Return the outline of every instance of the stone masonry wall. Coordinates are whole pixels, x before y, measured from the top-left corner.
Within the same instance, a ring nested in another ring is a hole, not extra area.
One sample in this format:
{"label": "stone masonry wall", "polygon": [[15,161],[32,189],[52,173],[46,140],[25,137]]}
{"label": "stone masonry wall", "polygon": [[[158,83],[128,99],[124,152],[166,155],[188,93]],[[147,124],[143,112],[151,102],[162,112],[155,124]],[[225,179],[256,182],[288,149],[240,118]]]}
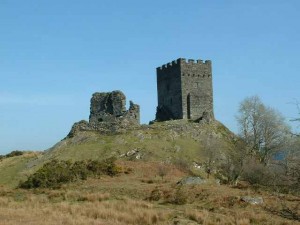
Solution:
{"label": "stone masonry wall", "polygon": [[96,128],[104,125],[105,122],[110,124],[115,123],[121,126],[126,124],[131,125],[136,125],[140,123],[140,111],[139,106],[130,101],[130,106],[128,112],[126,109],[126,98],[124,94],[120,91],[112,91],[114,92],[102,93],[94,93],[91,99],[90,114],[89,121],[90,125]]}
{"label": "stone masonry wall", "polygon": [[183,58],[181,61],[181,78],[182,94],[182,98],[183,118],[187,119],[191,119],[195,120],[200,119],[205,115],[209,115],[213,120],[213,97],[212,76],[211,61],[207,60],[204,62],[201,60],[194,61],[189,59],[187,63]]}
{"label": "stone masonry wall", "polygon": [[130,100],[130,105],[128,110],[126,110],[126,98],[124,94],[120,91],[114,91],[112,92],[93,93],[91,100],[89,122],[85,121],[81,121],[74,124],[68,136],[69,137],[75,136],[77,132],[84,131],[98,131],[104,133],[117,133],[125,131],[134,127],[139,126],[140,122],[140,109],[139,105],[135,104]]}
{"label": "stone masonry wall", "polygon": [[105,92],[99,93],[95,93],[92,95],[90,107],[90,114],[89,121],[91,124],[101,122],[114,122],[114,121],[117,117],[121,117],[126,111],[126,98],[124,94],[120,91],[112,91],[114,92],[104,93]]}
{"label": "stone masonry wall", "polygon": [[182,119],[203,120],[201,119],[209,120],[214,118],[213,111],[213,100],[212,77],[211,61],[208,60],[204,62],[200,60],[195,61],[191,60],[186,61],[185,59],[181,58],[177,60],[157,68],[157,78],[158,100],[158,105],[156,117],[156,120],[161,121],[172,119]]}
{"label": "stone masonry wall", "polygon": [[157,69],[157,84],[158,104],[156,118],[157,120],[161,120],[178,119],[182,118],[182,99],[181,84],[180,67],[180,63],[177,61],[173,61],[173,62],[158,68]]}

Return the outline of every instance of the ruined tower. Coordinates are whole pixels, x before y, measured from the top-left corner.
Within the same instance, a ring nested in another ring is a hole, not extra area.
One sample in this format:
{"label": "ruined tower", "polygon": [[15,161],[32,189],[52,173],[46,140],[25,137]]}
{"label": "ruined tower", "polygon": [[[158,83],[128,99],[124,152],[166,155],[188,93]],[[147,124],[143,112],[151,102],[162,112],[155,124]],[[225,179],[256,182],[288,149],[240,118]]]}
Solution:
{"label": "ruined tower", "polygon": [[91,100],[89,121],[82,120],[78,122],[73,124],[71,130],[67,136],[70,138],[76,136],[77,133],[83,131],[97,131],[101,133],[120,133],[125,132],[129,129],[140,126],[140,109],[139,105],[135,104],[130,100],[130,105],[128,110],[126,110],[126,96],[120,91],[118,90],[110,92],[97,92],[93,94]]}
{"label": "ruined tower", "polygon": [[140,109],[139,105],[135,104],[130,100],[130,105],[128,110],[126,110],[126,96],[122,92],[117,90],[118,91],[106,92],[98,92],[94,93],[91,99],[90,114],[89,120],[89,124],[94,127],[103,127],[104,124],[109,124],[111,127],[113,123],[118,125],[122,124],[131,125],[139,125],[140,121]]}
{"label": "ruined tower", "polygon": [[156,115],[156,121],[163,121],[173,119],[180,119],[203,120],[209,121],[209,120],[214,119],[213,108],[212,72],[211,61],[207,59],[204,63],[202,60],[193,60],[189,59],[187,62],[184,58],[179,58],[177,60],[157,68],[157,79],[158,105]]}

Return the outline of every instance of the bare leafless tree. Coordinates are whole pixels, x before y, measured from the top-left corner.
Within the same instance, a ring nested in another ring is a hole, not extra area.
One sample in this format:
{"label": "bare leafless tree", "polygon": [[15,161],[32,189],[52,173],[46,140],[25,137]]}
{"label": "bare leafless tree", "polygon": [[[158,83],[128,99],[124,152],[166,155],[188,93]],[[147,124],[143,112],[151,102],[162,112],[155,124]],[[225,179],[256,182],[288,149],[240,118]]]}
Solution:
{"label": "bare leafless tree", "polygon": [[224,143],[223,143],[217,138],[211,134],[209,135],[204,135],[201,139],[204,149],[201,151],[201,155],[204,157],[205,161],[204,163],[206,172],[208,177],[215,168],[221,159],[224,146]]}
{"label": "bare leafless tree", "polygon": [[241,138],[244,140],[248,149],[248,153],[259,157],[260,161],[267,164],[270,158],[275,152],[280,150],[284,145],[286,141],[287,136],[290,131],[289,127],[280,113],[272,108],[268,107],[263,104],[258,96],[253,96],[247,98],[240,103],[239,111],[237,118]]}
{"label": "bare leafless tree", "polygon": [[158,174],[162,179],[163,180],[164,178],[168,173],[170,169],[168,166],[163,163],[161,163],[158,167]]}
{"label": "bare leafless tree", "polygon": [[244,165],[246,160],[248,159],[247,151],[245,144],[242,140],[237,140],[233,148],[230,148],[226,149],[225,153],[225,157],[221,164],[220,169],[221,173],[227,178],[227,182],[232,184],[236,183],[239,179],[244,169]]}
{"label": "bare leafless tree", "polygon": [[[300,121],[300,103],[297,101],[296,101],[292,104],[295,104],[298,111],[296,112],[298,112],[298,116],[297,116],[294,118],[289,121],[295,122],[298,122],[298,127],[300,127],[300,123],[299,125]],[[300,133],[293,133],[293,135],[300,137]]]}

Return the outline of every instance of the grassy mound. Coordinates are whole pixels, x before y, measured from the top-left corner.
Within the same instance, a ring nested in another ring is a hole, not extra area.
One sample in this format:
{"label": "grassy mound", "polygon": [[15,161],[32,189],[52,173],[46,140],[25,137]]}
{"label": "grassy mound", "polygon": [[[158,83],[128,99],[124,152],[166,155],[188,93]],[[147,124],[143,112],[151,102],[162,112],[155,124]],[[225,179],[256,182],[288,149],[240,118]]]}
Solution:
{"label": "grassy mound", "polygon": [[113,135],[86,131],[77,133],[74,137],[65,139],[59,142],[50,149],[42,153],[32,153],[3,159],[0,163],[0,185],[17,186],[19,180],[24,180],[29,176],[42,167],[46,163],[52,160],[76,161],[85,160],[101,160],[112,157],[127,160],[158,161],[169,162],[175,162],[181,164],[192,164],[192,162],[197,162],[201,163],[208,148],[209,142],[212,139],[217,141],[219,149],[234,149],[234,144],[236,140],[236,136],[223,125],[216,121],[210,124],[202,124],[194,123],[183,120],[175,120],[151,124],[148,126],[144,125],[137,129],[129,129],[127,132]]}

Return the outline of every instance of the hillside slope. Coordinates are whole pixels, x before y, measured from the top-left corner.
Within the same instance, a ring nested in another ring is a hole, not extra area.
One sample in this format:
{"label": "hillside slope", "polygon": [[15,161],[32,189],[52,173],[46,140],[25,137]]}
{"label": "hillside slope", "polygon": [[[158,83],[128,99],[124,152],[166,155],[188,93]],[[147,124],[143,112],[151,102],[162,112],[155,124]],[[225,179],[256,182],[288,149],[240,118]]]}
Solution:
{"label": "hillside slope", "polygon": [[[220,158],[227,151],[236,151],[237,137],[220,123],[216,121],[209,124],[200,124],[180,120],[156,123],[116,134],[102,134],[92,131],[77,132],[72,138],[66,138],[59,142],[47,151],[34,153],[28,152],[22,155],[3,159],[0,163],[0,220],[9,225],[21,224],[44,224],[49,225],[61,223],[66,224],[117,224],[122,225],[159,224],[163,225],[172,224],[184,225],[209,224],[248,225],[252,224],[283,225],[300,224],[298,204],[300,200],[298,196],[269,192],[250,186],[238,186],[222,185],[212,176],[206,179],[204,183],[196,184],[186,184],[179,182],[190,176],[190,171],[168,162],[184,161],[190,165],[194,162],[201,163],[208,158],[207,152],[213,152],[217,150]],[[59,189],[41,188],[31,190],[15,189],[20,180],[24,180],[46,162],[52,159],[64,160],[103,159],[112,156],[119,158],[116,162],[119,172],[117,176],[109,176],[91,177],[62,185]],[[264,203],[254,204],[245,201],[246,197],[262,199]],[[159,172],[164,169],[164,176]]]}
{"label": "hillside slope", "polygon": [[[118,158],[129,160],[158,161],[173,162],[179,159],[189,162],[201,162],[205,153],[210,147],[212,141],[218,143],[218,149],[233,149],[236,139],[235,135],[231,132],[223,125],[217,121],[207,124],[192,123],[185,120],[170,121],[155,123],[151,125],[144,125],[134,129],[129,129],[125,132],[114,134],[102,134],[92,131],[86,131],[78,132],[71,138],[66,138],[59,142],[51,148],[44,152],[34,155],[25,154],[14,159],[4,159],[0,164],[1,168],[0,173],[0,185],[8,185],[13,186],[17,185],[19,179],[25,180],[26,176],[36,170],[47,161],[52,159],[67,160],[102,159],[114,156]],[[9,177],[14,177],[14,179],[9,179]]]}

